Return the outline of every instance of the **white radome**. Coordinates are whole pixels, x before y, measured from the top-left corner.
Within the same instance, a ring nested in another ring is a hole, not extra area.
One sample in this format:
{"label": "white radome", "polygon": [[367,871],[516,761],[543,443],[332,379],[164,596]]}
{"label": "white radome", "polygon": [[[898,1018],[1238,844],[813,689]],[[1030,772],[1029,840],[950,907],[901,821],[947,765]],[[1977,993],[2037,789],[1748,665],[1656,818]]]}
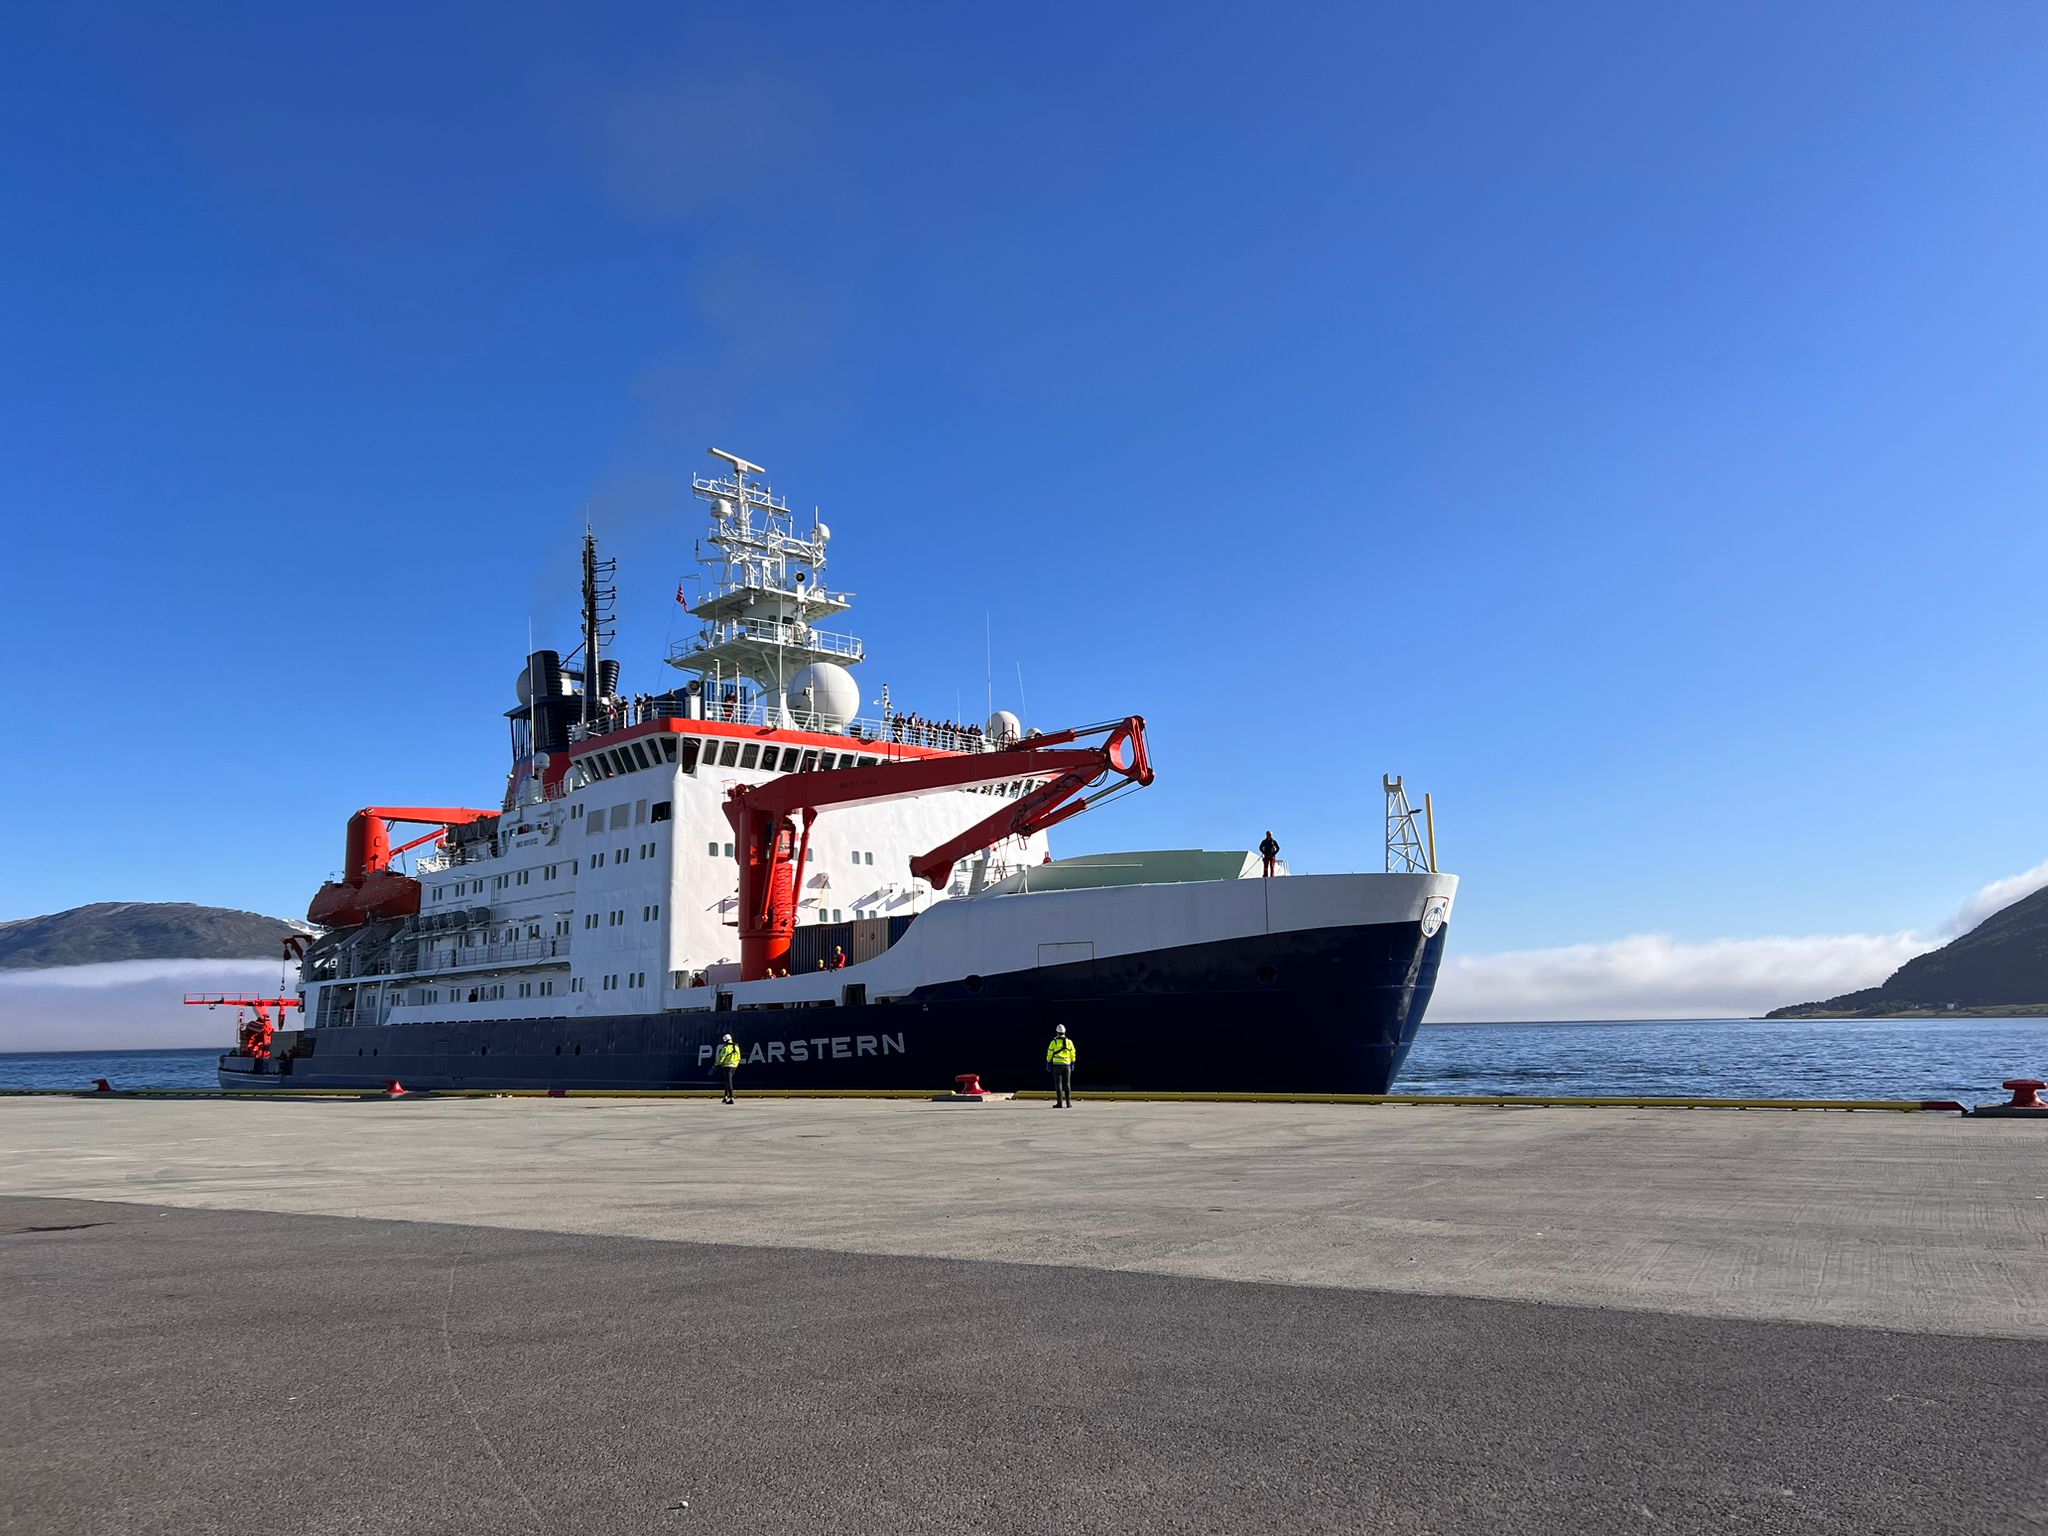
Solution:
{"label": "white radome", "polygon": [[786,691],[789,709],[800,725],[838,731],[858,715],[861,699],[859,685],[847,669],[834,663],[820,662],[805,666],[792,677]]}
{"label": "white radome", "polygon": [[1007,710],[997,710],[989,716],[984,730],[990,739],[998,742],[1019,740],[1022,736],[1021,719],[1014,713]]}

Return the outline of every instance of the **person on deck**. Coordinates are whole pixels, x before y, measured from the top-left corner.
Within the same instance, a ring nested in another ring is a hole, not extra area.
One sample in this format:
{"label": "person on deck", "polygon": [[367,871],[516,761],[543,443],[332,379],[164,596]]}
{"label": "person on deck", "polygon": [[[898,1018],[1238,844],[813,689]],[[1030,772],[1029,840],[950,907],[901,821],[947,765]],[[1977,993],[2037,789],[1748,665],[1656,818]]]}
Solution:
{"label": "person on deck", "polygon": [[723,1071],[725,1080],[724,1104],[734,1104],[734,1088],[737,1069],[741,1063],[741,1054],[730,1033],[724,1035],[714,1058],[715,1069]]}
{"label": "person on deck", "polygon": [[1280,846],[1269,828],[1258,848],[1263,860],[1263,876],[1269,878],[1274,876]]}
{"label": "person on deck", "polygon": [[1063,1023],[1055,1026],[1054,1035],[1047,1048],[1046,1061],[1053,1078],[1055,1097],[1055,1107],[1072,1107],[1072,1076],[1077,1054],[1075,1044]]}

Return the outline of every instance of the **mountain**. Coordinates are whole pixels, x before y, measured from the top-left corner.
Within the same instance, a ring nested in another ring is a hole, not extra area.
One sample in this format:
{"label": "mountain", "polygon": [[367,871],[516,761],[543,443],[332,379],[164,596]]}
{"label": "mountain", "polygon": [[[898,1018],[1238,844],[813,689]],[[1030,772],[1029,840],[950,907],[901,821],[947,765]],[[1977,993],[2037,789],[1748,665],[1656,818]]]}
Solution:
{"label": "mountain", "polygon": [[0,969],[31,969],[142,959],[278,958],[282,939],[289,933],[304,931],[301,925],[248,912],[184,903],[105,902],[48,915],[0,922]]}
{"label": "mountain", "polygon": [[1830,1017],[1864,1017],[1954,1011],[2048,1013],[2048,887],[1996,912],[1973,930],[1946,945],[1908,961],[1881,985],[1822,1001],[1773,1010],[1767,1018]]}

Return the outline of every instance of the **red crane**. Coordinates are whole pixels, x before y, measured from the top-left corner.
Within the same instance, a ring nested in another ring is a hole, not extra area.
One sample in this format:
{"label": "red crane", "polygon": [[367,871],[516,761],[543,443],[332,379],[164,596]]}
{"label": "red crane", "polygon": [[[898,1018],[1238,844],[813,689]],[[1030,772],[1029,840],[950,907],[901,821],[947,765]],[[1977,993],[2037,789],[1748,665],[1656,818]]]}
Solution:
{"label": "red crane", "polygon": [[[781,776],[758,786],[738,785],[729,790],[724,812],[736,832],[742,980],[763,979],[787,964],[811,825],[822,808],[879,803],[939,790],[1021,778],[1046,778],[1045,782],[910,863],[911,874],[935,887],[946,883],[957,860],[1006,838],[1043,831],[1103,801],[1082,793],[1112,775],[1120,788],[1148,786],[1154,780],[1141,716],[1041,735],[1005,749]],[[1068,745],[1099,734],[1102,742],[1077,748]],[[792,817],[802,817],[801,840]]]}
{"label": "red crane", "polygon": [[[276,1029],[282,1022],[285,1010],[304,1006],[296,996],[258,997],[241,994],[207,994],[186,994],[183,1001],[188,1005],[201,1005],[212,1008],[224,1005],[253,1010],[253,1016],[238,1016],[237,1043],[233,1054],[267,1060],[271,1054],[271,1042]],[[275,1021],[270,1014],[272,1008],[278,1010]]]}
{"label": "red crane", "polygon": [[[389,868],[396,855],[445,835],[446,829],[496,816],[500,812],[467,808],[371,806],[358,811],[348,821],[343,879],[324,883],[308,908],[307,921],[329,927],[357,927],[371,920],[417,914],[420,898],[418,882]],[[430,825],[431,831],[393,848],[389,829],[392,822]]]}

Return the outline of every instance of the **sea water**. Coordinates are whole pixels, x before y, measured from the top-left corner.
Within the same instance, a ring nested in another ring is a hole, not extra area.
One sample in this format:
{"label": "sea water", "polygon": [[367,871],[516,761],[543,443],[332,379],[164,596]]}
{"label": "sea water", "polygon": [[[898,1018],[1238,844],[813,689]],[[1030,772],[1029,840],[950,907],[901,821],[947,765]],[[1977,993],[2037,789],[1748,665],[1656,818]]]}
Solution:
{"label": "sea water", "polygon": [[[2048,1019],[1934,1019],[1858,1021],[1721,1019],[1717,1020],[1424,1025],[1394,1089],[1425,1094],[1670,1095],[1674,1096],[1955,1099],[1975,1103],[2005,1097],[1999,1085],[2007,1077],[2048,1077]],[[0,1054],[0,1088],[86,1089],[103,1077],[115,1088],[214,1088],[218,1048],[187,1050]],[[1084,1039],[1080,1083],[1086,1084]]]}

